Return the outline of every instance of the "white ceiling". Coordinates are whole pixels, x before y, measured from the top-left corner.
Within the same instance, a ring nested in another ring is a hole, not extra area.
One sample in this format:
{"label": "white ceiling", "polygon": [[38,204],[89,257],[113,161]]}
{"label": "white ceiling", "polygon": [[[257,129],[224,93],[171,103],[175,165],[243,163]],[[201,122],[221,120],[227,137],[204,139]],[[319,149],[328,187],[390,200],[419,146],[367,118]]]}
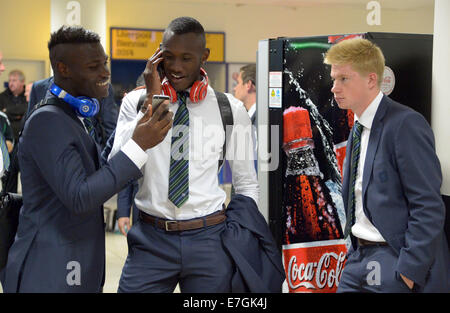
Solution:
{"label": "white ceiling", "polygon": [[[210,3],[214,2],[220,4],[233,4],[237,6],[244,5],[266,5],[290,7],[306,7],[330,5],[337,6],[335,5],[352,6],[365,6],[372,0],[165,0],[169,2],[190,3]],[[396,9],[412,9],[424,7],[434,6],[434,0],[376,0],[380,4],[381,8]]]}

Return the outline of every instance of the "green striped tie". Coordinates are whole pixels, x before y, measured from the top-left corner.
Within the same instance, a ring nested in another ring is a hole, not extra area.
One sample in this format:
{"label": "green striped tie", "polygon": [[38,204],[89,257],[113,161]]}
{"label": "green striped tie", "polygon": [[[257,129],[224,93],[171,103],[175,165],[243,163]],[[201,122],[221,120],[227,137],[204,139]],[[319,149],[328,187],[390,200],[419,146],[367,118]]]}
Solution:
{"label": "green striped tie", "polygon": [[175,206],[180,207],[188,200],[189,194],[189,112],[186,106],[186,98],[187,94],[185,92],[177,93],[179,106],[175,115],[173,125],[171,145],[170,171],[169,178],[169,191],[168,193],[169,199]]}
{"label": "green striped tie", "polygon": [[360,147],[361,135],[363,126],[356,120],[353,128],[351,160],[351,168],[350,175],[351,173],[350,181],[351,185],[350,192],[348,214],[344,233],[344,237],[346,237],[350,234],[351,228],[355,222],[355,185],[358,166],[360,154]]}
{"label": "green striped tie", "polygon": [[96,136],[95,129],[92,118],[88,117],[85,117],[83,120],[83,122],[86,128],[88,133],[91,137],[92,138],[96,141]]}

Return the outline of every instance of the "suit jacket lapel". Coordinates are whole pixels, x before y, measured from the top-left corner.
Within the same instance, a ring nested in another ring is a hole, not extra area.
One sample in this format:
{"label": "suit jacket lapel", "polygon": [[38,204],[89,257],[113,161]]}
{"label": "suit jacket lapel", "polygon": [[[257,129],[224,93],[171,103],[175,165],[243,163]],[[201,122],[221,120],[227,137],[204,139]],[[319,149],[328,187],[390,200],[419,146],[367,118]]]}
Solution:
{"label": "suit jacket lapel", "polygon": [[[85,127],[78,117],[77,116],[73,109],[71,109],[69,105],[67,103],[51,94],[48,99],[45,100],[50,104],[57,106],[60,108],[76,122],[81,128],[84,133],[86,133]],[[100,147],[95,141],[95,140],[88,135],[89,138],[95,146],[95,151],[94,160],[96,169],[100,168],[100,158],[101,152]]]}
{"label": "suit jacket lapel", "polygon": [[388,99],[386,96],[383,96],[374,118],[370,132],[369,142],[366,154],[364,167],[363,178],[363,200],[367,190],[368,184],[372,174],[373,163],[378,146],[383,127],[384,125],[382,120],[386,112]]}

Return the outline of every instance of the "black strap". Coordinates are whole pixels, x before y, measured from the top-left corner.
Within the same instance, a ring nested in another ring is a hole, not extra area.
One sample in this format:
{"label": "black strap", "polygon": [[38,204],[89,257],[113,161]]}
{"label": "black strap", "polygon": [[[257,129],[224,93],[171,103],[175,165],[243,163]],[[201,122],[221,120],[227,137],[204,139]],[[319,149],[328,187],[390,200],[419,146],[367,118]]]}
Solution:
{"label": "black strap", "polygon": [[227,145],[230,140],[231,132],[227,132],[227,126],[233,126],[234,124],[233,116],[230,103],[227,96],[223,93],[215,90],[216,97],[217,99],[220,112],[223,126],[226,136],[223,147],[222,152],[222,156],[219,160],[218,167],[219,171],[224,161],[226,154],[226,149]]}

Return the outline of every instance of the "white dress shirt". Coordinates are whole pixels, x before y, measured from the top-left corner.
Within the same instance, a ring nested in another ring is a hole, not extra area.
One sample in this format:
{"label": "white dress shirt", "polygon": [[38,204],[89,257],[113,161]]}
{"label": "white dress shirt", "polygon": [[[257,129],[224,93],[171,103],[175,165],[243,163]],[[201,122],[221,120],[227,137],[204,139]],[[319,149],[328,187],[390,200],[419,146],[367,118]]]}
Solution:
{"label": "white dress shirt", "polygon": [[248,114],[250,118],[251,119],[256,112],[256,103],[254,103],[250,108],[248,111]]}
{"label": "white dress shirt", "polygon": [[[219,187],[218,176],[218,161],[222,151],[225,135],[217,100],[213,89],[209,87],[205,99],[197,103],[193,103],[187,97],[186,102],[189,114],[189,199],[178,209],[168,198],[168,187],[172,128],[168,133],[164,140],[154,147],[146,151],[147,161],[142,170],[144,176],[139,181],[139,190],[135,198],[135,202],[138,208],[147,214],[173,220],[182,220],[200,217],[213,213],[221,209],[226,199],[226,193]],[[252,148],[251,124],[249,116],[239,100],[230,95],[226,94],[230,102],[234,121],[234,125],[227,148],[226,157],[231,167],[233,183],[236,193],[251,197],[257,202],[259,197],[259,188],[254,167]],[[142,112],[137,113],[136,108],[139,98],[147,90],[141,89],[130,92],[123,99],[118,119],[114,143],[110,156],[114,155],[131,136],[138,120],[143,116]],[[179,103],[170,103],[169,109],[175,114]]]}
{"label": "white dress shirt", "polygon": [[[252,125],[252,135],[253,143],[254,155],[255,161],[257,158],[257,148],[258,144],[257,135],[257,125],[256,120],[254,125]],[[248,111],[248,114],[251,121],[253,117],[256,113],[256,103],[254,103],[250,108]]]}
{"label": "white dress shirt", "polygon": [[376,113],[383,96],[381,90],[379,93],[362,114],[359,120],[355,114],[355,118],[363,127],[361,136],[360,155],[355,184],[355,223],[352,227],[352,234],[359,238],[371,241],[380,242],[385,242],[385,240],[379,232],[366,216],[363,210],[362,188],[363,182],[363,172],[370,134],[371,129],[374,117]]}

